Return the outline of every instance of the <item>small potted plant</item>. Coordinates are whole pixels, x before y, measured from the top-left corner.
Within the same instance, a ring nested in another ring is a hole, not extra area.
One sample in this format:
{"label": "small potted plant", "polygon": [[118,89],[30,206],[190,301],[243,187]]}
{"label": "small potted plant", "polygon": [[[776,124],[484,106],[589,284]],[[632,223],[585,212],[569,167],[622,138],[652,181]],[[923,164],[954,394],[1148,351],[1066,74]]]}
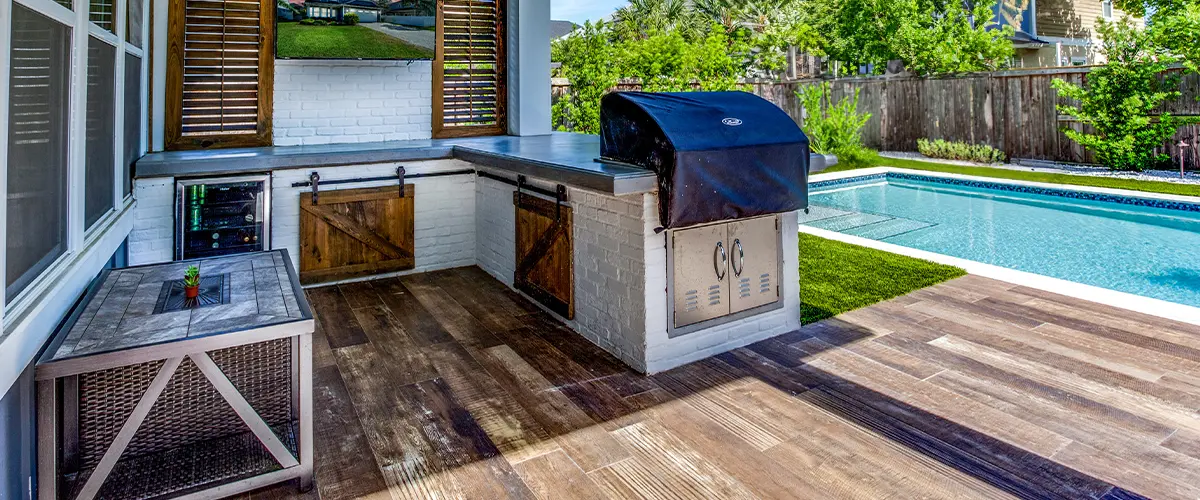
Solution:
{"label": "small potted plant", "polygon": [[194,265],[187,267],[185,272],[183,281],[185,290],[185,297],[188,299],[193,299],[197,298],[199,294],[200,274],[198,267]]}

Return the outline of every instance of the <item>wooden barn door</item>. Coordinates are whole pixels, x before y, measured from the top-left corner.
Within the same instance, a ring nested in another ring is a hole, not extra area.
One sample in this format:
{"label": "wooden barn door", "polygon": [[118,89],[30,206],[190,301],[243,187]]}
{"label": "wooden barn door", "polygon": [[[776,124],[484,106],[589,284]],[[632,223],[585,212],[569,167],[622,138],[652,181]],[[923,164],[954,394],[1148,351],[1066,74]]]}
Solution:
{"label": "wooden barn door", "polygon": [[516,208],[516,267],[513,286],[569,320],[574,318],[572,211],[570,207],[548,200],[521,193],[514,192],[514,204]]}
{"label": "wooden barn door", "polygon": [[319,192],[315,204],[311,193],[300,194],[300,279],[303,284],[319,283],[414,268],[414,255],[413,184],[407,184],[402,197],[398,186],[328,191]]}

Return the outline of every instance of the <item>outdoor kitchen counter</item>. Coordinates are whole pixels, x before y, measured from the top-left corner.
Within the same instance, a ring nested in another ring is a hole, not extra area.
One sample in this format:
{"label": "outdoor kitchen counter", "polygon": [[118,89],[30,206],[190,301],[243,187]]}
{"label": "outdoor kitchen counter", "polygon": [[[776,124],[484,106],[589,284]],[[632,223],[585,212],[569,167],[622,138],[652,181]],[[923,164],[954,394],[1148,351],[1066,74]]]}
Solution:
{"label": "outdoor kitchen counter", "polygon": [[575,187],[617,195],[651,192],[657,189],[655,173],[643,169],[595,162],[600,150],[600,138],[594,135],[566,133],[555,133],[541,136],[503,136],[300,146],[288,146],[152,153],[138,160],[135,170],[136,178],[209,176],[344,165],[355,165],[456,158],[475,164]]}

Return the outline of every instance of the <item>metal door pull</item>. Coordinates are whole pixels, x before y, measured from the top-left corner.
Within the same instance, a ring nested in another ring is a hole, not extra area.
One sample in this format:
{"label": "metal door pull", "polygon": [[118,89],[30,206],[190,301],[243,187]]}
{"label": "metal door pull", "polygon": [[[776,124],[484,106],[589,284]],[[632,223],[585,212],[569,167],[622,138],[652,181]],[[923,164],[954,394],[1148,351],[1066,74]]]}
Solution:
{"label": "metal door pull", "polygon": [[[722,241],[717,241],[714,256],[714,265],[718,280],[722,282],[727,273],[727,263],[728,261],[726,252]],[[716,258],[716,257],[720,257],[719,263]]]}

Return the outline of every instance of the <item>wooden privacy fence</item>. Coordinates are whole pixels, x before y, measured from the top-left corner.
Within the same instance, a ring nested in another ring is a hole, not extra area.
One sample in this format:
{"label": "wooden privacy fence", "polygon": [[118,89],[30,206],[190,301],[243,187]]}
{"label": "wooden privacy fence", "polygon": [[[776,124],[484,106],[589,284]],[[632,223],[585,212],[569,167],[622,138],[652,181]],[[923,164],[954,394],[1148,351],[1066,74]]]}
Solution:
{"label": "wooden privacy fence", "polygon": [[[852,94],[856,88],[860,91],[858,110],[872,114],[863,131],[864,145],[879,150],[915,151],[917,138],[943,139],[990,145],[1004,151],[1009,157],[1095,164],[1095,157],[1061,132],[1062,127],[1081,129],[1081,124],[1057,112],[1056,105],[1067,101],[1059,98],[1050,83],[1056,78],[1079,84],[1084,83],[1089,67],[979,73],[949,78],[864,77],[829,80],[804,80],[777,82],[747,82],[753,92],[776,104],[803,126],[803,111],[795,92],[805,86],[829,82],[835,100]],[[1200,75],[1188,74],[1181,77],[1182,98],[1163,106],[1163,110],[1178,115],[1200,115]],[[1174,145],[1181,140],[1200,145],[1200,126],[1183,126],[1166,150],[1178,165],[1181,149]],[[1192,147],[1182,151],[1188,168],[1200,169],[1200,148]],[[552,99],[557,100],[569,94],[569,81],[555,78],[552,87]],[[618,88],[625,90],[638,88],[636,82],[622,81]]]}

